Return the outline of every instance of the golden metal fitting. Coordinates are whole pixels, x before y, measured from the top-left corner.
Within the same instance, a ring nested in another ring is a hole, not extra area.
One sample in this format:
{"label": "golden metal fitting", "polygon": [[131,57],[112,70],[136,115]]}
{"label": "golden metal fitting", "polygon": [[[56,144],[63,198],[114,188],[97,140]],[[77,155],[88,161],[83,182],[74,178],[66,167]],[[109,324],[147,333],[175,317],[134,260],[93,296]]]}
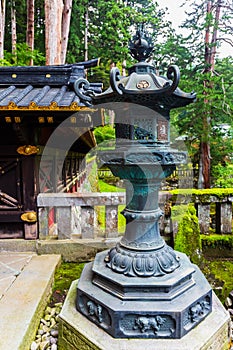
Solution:
{"label": "golden metal fitting", "polygon": [[37,221],[37,217],[36,212],[25,212],[25,213],[21,215],[21,220],[26,222],[33,223]]}
{"label": "golden metal fitting", "polygon": [[17,148],[17,152],[22,155],[28,155],[37,154],[39,150],[40,149],[36,146],[26,145],[22,146],[21,146]]}

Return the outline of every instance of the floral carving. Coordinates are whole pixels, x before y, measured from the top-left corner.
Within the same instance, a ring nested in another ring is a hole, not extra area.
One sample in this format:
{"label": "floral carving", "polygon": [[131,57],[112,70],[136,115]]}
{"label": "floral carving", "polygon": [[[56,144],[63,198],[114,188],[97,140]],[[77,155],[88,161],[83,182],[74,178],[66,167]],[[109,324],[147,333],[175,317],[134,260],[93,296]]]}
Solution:
{"label": "floral carving", "polygon": [[106,265],[114,271],[129,276],[136,276],[140,277],[157,276],[164,275],[173,271],[179,267],[179,259],[173,249],[166,245],[160,249],[154,250],[147,252],[144,251],[143,253],[131,251],[123,248],[118,245],[115,248],[111,249],[109,253],[105,259]]}

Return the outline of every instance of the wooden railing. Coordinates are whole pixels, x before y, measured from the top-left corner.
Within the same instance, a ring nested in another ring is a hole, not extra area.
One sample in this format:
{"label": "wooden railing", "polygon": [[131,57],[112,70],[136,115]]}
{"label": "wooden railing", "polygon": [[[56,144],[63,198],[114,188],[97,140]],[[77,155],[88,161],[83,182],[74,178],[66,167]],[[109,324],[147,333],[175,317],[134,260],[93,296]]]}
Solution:
{"label": "wooden railing", "polygon": [[[125,205],[125,192],[113,192],[111,193],[44,193],[39,194],[37,201],[38,205],[39,237],[41,239],[51,238],[66,239],[74,238],[87,239],[94,239],[98,237],[111,238],[118,238],[118,221],[119,205]],[[189,202],[194,202],[197,212],[201,233],[206,234],[213,232],[221,234],[227,234],[232,233],[232,209],[233,195],[229,192],[220,196],[210,195],[202,191],[202,195],[195,193],[175,195],[170,192],[161,192],[159,197],[160,207],[166,214],[162,220],[160,226],[162,235],[167,236],[168,239],[174,237],[177,231],[177,224],[175,218],[171,221],[170,210],[173,205],[187,204]],[[100,206],[105,208],[104,213],[105,221],[104,225],[100,227],[98,218],[100,214]],[[53,221],[49,220],[51,210],[53,213]]]}

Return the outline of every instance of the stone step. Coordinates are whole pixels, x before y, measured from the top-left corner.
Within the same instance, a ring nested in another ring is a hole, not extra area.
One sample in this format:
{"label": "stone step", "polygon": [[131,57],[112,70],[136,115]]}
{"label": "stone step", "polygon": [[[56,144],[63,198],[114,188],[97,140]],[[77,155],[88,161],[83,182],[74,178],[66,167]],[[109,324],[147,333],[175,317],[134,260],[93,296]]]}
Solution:
{"label": "stone step", "polygon": [[42,255],[40,256],[34,255],[30,261],[7,291],[0,301],[0,350],[30,350],[30,345],[34,338],[41,318],[51,293],[51,289],[55,271],[61,260],[60,255]]}

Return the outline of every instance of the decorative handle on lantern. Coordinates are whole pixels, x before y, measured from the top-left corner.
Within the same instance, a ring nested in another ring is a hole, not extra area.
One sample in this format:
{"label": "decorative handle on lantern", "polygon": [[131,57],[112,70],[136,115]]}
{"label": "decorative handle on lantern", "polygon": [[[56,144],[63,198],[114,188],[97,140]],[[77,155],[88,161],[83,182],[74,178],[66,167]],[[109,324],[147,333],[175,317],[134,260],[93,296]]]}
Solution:
{"label": "decorative handle on lantern", "polygon": [[111,70],[110,75],[110,85],[113,91],[117,92],[120,95],[124,94],[123,93],[121,89],[120,89],[118,84],[117,83],[119,80],[120,82],[120,72],[118,68],[117,67],[113,67]]}
{"label": "decorative handle on lantern", "polygon": [[167,74],[167,78],[170,80],[172,80],[172,83],[169,89],[169,92],[174,92],[177,87],[179,83],[180,77],[180,71],[177,65],[172,65],[168,67]]}

